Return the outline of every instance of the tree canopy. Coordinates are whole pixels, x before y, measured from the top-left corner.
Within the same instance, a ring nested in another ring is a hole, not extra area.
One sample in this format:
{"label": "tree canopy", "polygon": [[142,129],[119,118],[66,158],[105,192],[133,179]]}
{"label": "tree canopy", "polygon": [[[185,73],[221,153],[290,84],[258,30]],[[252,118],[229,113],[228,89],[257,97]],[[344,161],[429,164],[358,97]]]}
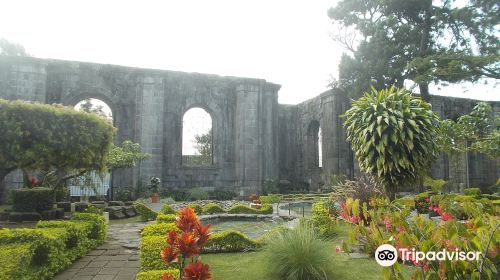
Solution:
{"label": "tree canopy", "polygon": [[406,79],[418,84],[423,98],[429,100],[428,84],[432,82],[447,82],[476,81],[482,78],[500,79],[500,64],[498,28],[500,21],[500,2],[490,0],[470,0],[466,2],[453,0],[440,1],[422,0],[343,0],[328,11],[329,17],[344,31],[336,34],[334,38],[350,51],[350,55],[344,54],[339,65],[339,79],[334,82],[335,86],[351,94],[359,95],[373,85],[376,89],[386,88],[394,84],[400,88]]}
{"label": "tree canopy", "polygon": [[3,56],[29,56],[22,45],[15,43],[9,41],[3,38],[0,38],[0,55]]}

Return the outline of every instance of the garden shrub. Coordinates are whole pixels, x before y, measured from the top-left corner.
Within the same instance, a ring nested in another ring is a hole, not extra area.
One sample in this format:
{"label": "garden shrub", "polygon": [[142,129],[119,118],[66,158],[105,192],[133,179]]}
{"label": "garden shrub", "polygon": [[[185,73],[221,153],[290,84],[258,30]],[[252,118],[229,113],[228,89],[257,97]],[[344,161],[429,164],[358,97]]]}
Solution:
{"label": "garden shrub", "polygon": [[33,221],[38,221],[42,219],[42,217],[40,213],[36,212],[10,212],[8,218],[9,216],[9,221],[14,222]]}
{"label": "garden shrub", "polygon": [[312,224],[321,236],[328,237],[332,237],[335,233],[335,222],[330,215],[329,211],[324,202],[317,202],[312,205],[312,217],[311,215]]}
{"label": "garden shrub", "polygon": [[157,215],[156,220],[157,223],[168,223],[175,222],[176,220],[176,215],[174,214],[161,214],[161,213]]}
{"label": "garden shrub", "polygon": [[272,214],[273,210],[272,205],[268,204],[263,204],[261,208],[262,209],[257,209],[251,208],[243,204],[236,204],[231,207],[228,211],[229,214]]}
{"label": "garden shrub", "polygon": [[199,215],[202,214],[203,211],[201,206],[197,204],[192,203],[187,205],[188,208],[192,208],[195,212],[195,213]]}
{"label": "garden shrub", "polygon": [[180,276],[179,269],[174,269],[173,267],[172,269],[160,270],[151,270],[147,271],[139,272],[136,277],[136,280],[162,280],[162,277],[163,273],[171,274],[174,278],[175,279]]}
{"label": "garden shrub", "polygon": [[154,224],[146,225],[143,229],[141,233],[141,237],[150,236],[160,236],[165,237],[169,231],[174,230],[178,230],[175,223],[158,223]]}
{"label": "garden shrub", "polygon": [[71,261],[83,256],[92,248],[94,244],[89,238],[91,234],[92,224],[88,222],[82,221],[41,221],[37,223],[36,228],[58,228],[63,229],[67,231],[69,235],[68,239],[66,242],[66,248]]}
{"label": "garden shrub", "polygon": [[465,188],[464,191],[464,195],[472,196],[476,196],[481,195],[481,190],[478,188]]}
{"label": "garden shrub", "polygon": [[214,199],[217,200],[221,201],[226,200],[232,200],[236,195],[235,193],[231,191],[216,190],[212,192],[210,196]]}
{"label": "garden shrub", "polygon": [[99,245],[103,243],[106,239],[107,233],[107,224],[104,217],[96,214],[88,213],[74,213],[72,217],[72,221],[83,221],[87,222],[91,225],[90,232],[90,238],[94,240],[94,245]]}
{"label": "garden shrub", "polygon": [[31,260],[34,253],[30,245],[31,244],[14,244],[12,245],[0,245],[0,280],[23,279],[27,279],[24,277],[29,277],[34,271],[30,271],[31,265]]}
{"label": "garden shrub", "polygon": [[203,206],[202,210],[203,214],[210,214],[225,213],[226,211],[221,207],[218,204],[214,203],[209,203],[204,206]]}
{"label": "garden shrub", "polygon": [[161,211],[160,209],[159,214],[176,214],[176,212],[168,203],[164,203],[162,206]]}
{"label": "garden shrub", "polygon": [[263,204],[268,204],[279,203],[282,199],[282,195],[278,194],[270,194],[266,196],[260,196],[260,199]]}
{"label": "garden shrub", "polygon": [[98,215],[102,215],[103,213],[103,209],[97,207],[93,205],[88,205],[88,207],[82,212],[87,213],[89,213]]}
{"label": "garden shrub", "polygon": [[[163,261],[161,257],[161,251],[166,245],[165,241],[166,237],[166,231],[163,235],[149,236],[142,236],[140,244],[140,263],[141,271],[154,270],[164,270],[169,268]],[[159,225],[158,223],[154,225]]]}
{"label": "garden shrub", "polygon": [[203,249],[203,253],[210,253],[233,252],[238,252],[245,251],[259,247],[261,247],[259,243],[249,238],[245,235],[238,231],[234,230],[227,230],[221,232],[213,233],[210,238],[208,242]]}
{"label": "garden shrub", "polygon": [[271,273],[281,279],[299,280],[306,279],[311,280],[318,279],[329,279],[333,262],[331,245],[320,237],[309,223],[300,223],[295,229],[287,229],[282,231],[269,241],[268,245],[265,248],[265,255],[268,261],[271,265],[267,267]]}
{"label": "garden shrub", "polygon": [[173,191],[168,191],[166,195],[170,197],[176,201],[188,201],[190,197],[190,195],[188,192],[179,190],[171,190]]}
{"label": "garden shrub", "polygon": [[40,212],[44,210],[48,210],[52,209],[55,202],[53,192],[51,188],[39,187],[35,187],[33,188],[23,188],[15,190],[12,190],[13,207],[13,211],[20,212],[34,212],[32,211]]}
{"label": "garden shrub", "polygon": [[148,207],[144,204],[139,202],[134,203],[134,207],[141,217],[141,220],[144,221],[148,221],[155,220],[157,216],[157,213],[152,210],[152,209]]}
{"label": "garden shrub", "polygon": [[200,187],[196,187],[196,188],[191,189],[189,193],[190,195],[190,199],[193,200],[207,200],[209,197],[209,193],[204,189]]}

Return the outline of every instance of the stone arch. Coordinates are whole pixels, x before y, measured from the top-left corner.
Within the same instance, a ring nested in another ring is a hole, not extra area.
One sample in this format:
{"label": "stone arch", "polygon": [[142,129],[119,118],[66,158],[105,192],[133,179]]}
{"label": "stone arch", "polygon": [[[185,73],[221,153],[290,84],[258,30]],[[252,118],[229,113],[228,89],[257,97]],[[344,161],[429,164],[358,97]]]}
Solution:
{"label": "stone arch", "polygon": [[[182,157],[181,164],[186,167],[210,167],[214,165],[214,152],[213,137],[216,132],[214,126],[214,118],[212,114],[202,106],[191,105],[183,113],[181,119],[181,153]],[[198,153],[193,151],[194,147],[190,145],[184,137],[189,137],[191,141],[195,135],[200,135],[200,133],[205,134],[210,132],[210,139],[208,139],[209,151],[204,155],[194,155]],[[199,126],[200,124],[195,122],[197,121],[201,122],[206,121],[204,117],[210,118],[206,125],[210,126],[205,128]],[[208,116],[195,116],[194,114],[205,114]],[[192,128],[193,124],[194,124],[194,131],[188,131],[188,129]],[[199,118],[198,120],[186,118],[195,118]],[[196,108],[199,112],[195,112]],[[195,123],[187,123],[188,122],[193,122]]]}

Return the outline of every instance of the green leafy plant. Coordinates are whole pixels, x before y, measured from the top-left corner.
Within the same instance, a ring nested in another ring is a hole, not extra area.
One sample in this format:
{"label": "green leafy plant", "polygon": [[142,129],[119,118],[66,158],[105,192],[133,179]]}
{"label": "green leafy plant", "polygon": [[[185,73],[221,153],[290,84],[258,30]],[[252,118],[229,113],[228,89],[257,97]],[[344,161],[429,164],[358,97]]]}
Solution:
{"label": "green leafy plant", "polygon": [[176,215],[174,214],[161,214],[161,213],[157,215],[156,220],[157,223],[171,223],[176,221]]}
{"label": "green leafy plant", "polygon": [[357,100],[353,101],[352,106],[343,116],[345,120],[344,125],[347,131],[347,139],[351,144],[358,160],[361,171],[371,174],[377,183],[384,187],[391,199],[395,199],[395,193],[399,185],[404,185],[415,181],[438,155],[438,147],[436,143],[437,133],[436,128],[439,121],[437,115],[433,112],[430,104],[417,97],[412,96],[412,94],[404,89],[392,88],[377,91],[374,87],[370,92],[365,92],[364,96]]}
{"label": "green leafy plant", "polygon": [[209,192],[200,187],[195,187],[197,188],[194,188],[189,191],[191,200],[207,200],[209,197]]}
{"label": "green leafy plant", "polygon": [[434,192],[437,193],[441,193],[443,189],[443,188],[447,183],[448,182],[442,179],[434,179],[428,176],[425,176],[423,182],[424,186],[425,186],[429,188]]}
{"label": "green leafy plant", "polygon": [[159,213],[164,214],[176,214],[176,212],[169,204],[165,203],[162,206],[161,211],[160,209]]}
{"label": "green leafy plant", "polygon": [[310,224],[306,223],[301,223],[294,229],[289,229],[281,231],[271,239],[265,248],[267,258],[269,263],[273,263],[269,267],[270,273],[277,276],[282,279],[297,280],[301,280],[330,279],[331,275],[332,261],[332,256],[330,246],[316,232]]}
{"label": "green leafy plant", "polygon": [[163,280],[162,275],[165,274],[170,274],[175,279],[180,276],[179,270],[174,268],[170,268],[172,269],[160,270],[152,270],[139,272],[136,277],[136,280]]}
{"label": "green leafy plant", "polygon": [[188,208],[192,208],[195,212],[197,214],[202,214],[203,212],[202,207],[200,205],[193,203],[187,205]]}
{"label": "green leafy plant", "polygon": [[256,209],[248,207],[247,205],[241,204],[234,204],[228,211],[229,214],[272,214],[273,210],[272,205],[267,204],[263,204],[260,209]]}
{"label": "green leafy plant", "polygon": [[335,222],[334,218],[330,214],[329,208],[326,206],[326,202],[317,202],[312,205],[312,215],[311,220],[314,227],[319,233],[322,237],[332,237],[335,233]]}
{"label": "green leafy plant", "polygon": [[141,237],[152,236],[162,236],[162,237],[166,236],[166,233],[172,230],[177,230],[177,228],[174,222],[160,222],[154,224],[146,225],[141,232]]}
{"label": "green leafy plant", "polygon": [[40,212],[44,210],[48,210],[52,209],[55,202],[54,197],[53,190],[49,188],[39,187],[33,188],[23,188],[15,190],[12,190],[13,208],[14,211],[25,212],[29,212],[33,211]]}
{"label": "green leafy plant", "polygon": [[221,201],[225,200],[229,200],[233,199],[236,195],[233,191],[215,190],[210,195],[213,199]]}
{"label": "green leafy plant", "polygon": [[215,203],[209,203],[204,206],[203,206],[202,210],[203,214],[211,214],[224,213],[226,212],[222,207]]}
{"label": "green leafy plant", "polygon": [[146,221],[155,220],[158,214],[144,204],[139,202],[135,202],[137,203],[134,203],[134,207],[141,217],[142,222],[143,221]]}
{"label": "green leafy plant", "polygon": [[478,188],[468,188],[464,189],[464,194],[470,196],[477,196],[481,195],[481,190]]}
{"label": "green leafy plant", "polygon": [[209,240],[203,249],[203,253],[210,253],[233,252],[241,252],[259,248],[261,244],[249,238],[241,232],[234,230],[225,230],[225,231],[214,233],[211,236]]}

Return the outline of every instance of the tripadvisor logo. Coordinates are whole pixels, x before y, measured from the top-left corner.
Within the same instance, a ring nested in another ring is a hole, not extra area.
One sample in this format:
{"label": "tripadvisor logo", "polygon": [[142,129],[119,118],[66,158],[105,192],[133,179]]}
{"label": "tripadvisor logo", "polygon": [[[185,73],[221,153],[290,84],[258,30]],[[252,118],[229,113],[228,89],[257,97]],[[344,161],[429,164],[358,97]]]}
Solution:
{"label": "tripadvisor logo", "polygon": [[432,261],[439,260],[437,261],[449,260],[454,261],[452,260],[470,261],[479,260],[482,252],[466,252],[457,250],[451,251],[444,249],[440,251],[429,251],[427,252],[417,251],[414,249],[400,248],[399,251],[396,248],[389,244],[383,244],[378,247],[375,253],[375,258],[378,264],[385,267],[391,266],[397,261],[398,257],[403,261],[408,261],[419,262],[425,260]]}

